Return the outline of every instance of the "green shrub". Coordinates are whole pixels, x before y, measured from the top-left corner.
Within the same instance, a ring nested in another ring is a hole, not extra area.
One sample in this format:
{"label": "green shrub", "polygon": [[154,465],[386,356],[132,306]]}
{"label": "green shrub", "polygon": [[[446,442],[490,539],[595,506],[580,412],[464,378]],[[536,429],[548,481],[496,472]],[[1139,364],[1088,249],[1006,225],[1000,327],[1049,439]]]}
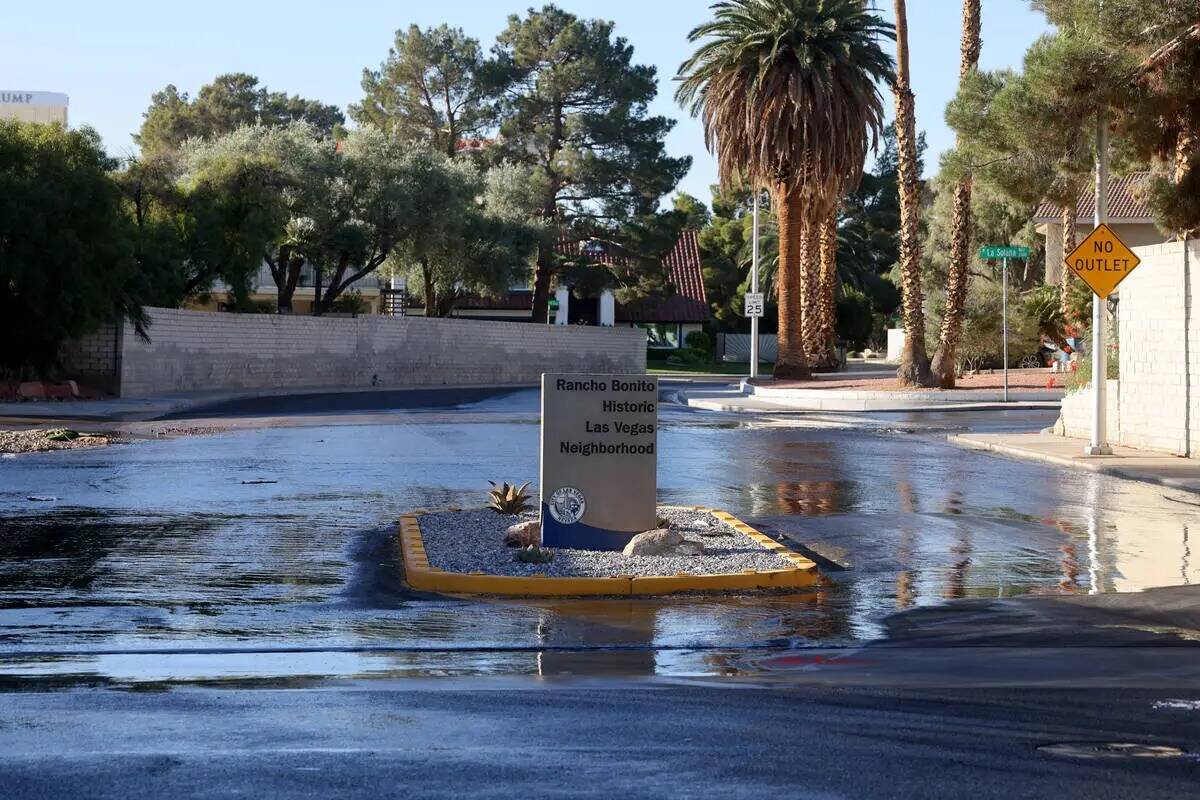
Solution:
{"label": "green shrub", "polygon": [[836,303],[836,333],[839,338],[845,340],[852,349],[860,349],[866,346],[872,334],[873,314],[872,301],[866,294],[850,286],[846,286],[843,295]]}
{"label": "green shrub", "polygon": [[122,214],[120,190],[108,175],[116,163],[106,154],[98,134],[89,128],[65,130],[61,126],[0,120],[0,375],[42,375],[56,364],[61,343],[126,315],[142,330],[147,320],[138,303],[150,275],[140,272],[131,241],[133,231]]}
{"label": "green shrub", "polygon": [[[1002,292],[999,283],[977,280],[972,283],[965,308],[962,336],[956,354],[960,371],[1002,366],[1003,341],[1002,330]],[[1009,290],[1009,327],[1008,350],[1010,366],[1037,349],[1040,342],[1039,323],[1016,293]],[[932,343],[936,343],[940,335],[941,318],[944,311],[944,294],[939,292],[932,299],[927,316],[927,336]]]}
{"label": "green shrub", "polygon": [[667,363],[689,366],[698,366],[708,364],[711,360],[711,355],[708,351],[703,351],[688,347],[676,349],[667,359]]}
{"label": "green shrub", "polygon": [[713,343],[711,338],[708,333],[702,330],[690,331],[686,336],[684,342],[687,348],[707,353],[711,353],[713,349]]}
{"label": "green shrub", "polygon": [[[1092,362],[1090,357],[1079,357],[1076,370],[1068,374],[1063,384],[1068,392],[1073,392],[1090,388],[1092,378]],[[1119,378],[1119,358],[1116,349],[1110,349],[1108,354],[1107,377],[1110,381]]]}
{"label": "green shrub", "polygon": [[363,297],[360,291],[352,289],[338,296],[332,303],[332,309],[334,313],[349,314],[365,314],[369,309],[369,304]]}
{"label": "green shrub", "polygon": [[1059,287],[1049,285],[1041,285],[1028,292],[1022,300],[1023,309],[1036,323],[1040,334],[1056,342],[1062,342],[1065,319],[1062,311]]}

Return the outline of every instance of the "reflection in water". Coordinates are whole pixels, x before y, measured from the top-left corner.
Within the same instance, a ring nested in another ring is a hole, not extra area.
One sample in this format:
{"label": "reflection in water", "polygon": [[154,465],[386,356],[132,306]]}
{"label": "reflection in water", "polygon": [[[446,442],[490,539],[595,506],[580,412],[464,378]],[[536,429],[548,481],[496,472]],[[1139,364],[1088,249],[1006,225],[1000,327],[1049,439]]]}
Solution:
{"label": "reflection in water", "polygon": [[[201,675],[226,657],[187,652],[228,648],[397,648],[401,651],[279,656],[261,661],[240,655],[247,677],[287,668],[297,674],[395,674],[438,668],[436,652],[456,652],[444,669],[552,674],[622,668],[656,672],[721,671],[727,651],[743,647],[847,642],[878,635],[882,618],[895,610],[962,597],[993,597],[1035,592],[1130,591],[1200,579],[1190,546],[1190,528],[1200,522],[1200,507],[1171,499],[1171,491],[961,451],[933,438],[843,431],[692,424],[693,415],[663,413],[659,483],[662,502],[721,506],[799,544],[825,545],[846,552],[851,569],[827,573],[836,583],[810,594],[575,601],[456,600],[413,595],[396,586],[388,549],[365,546],[405,510],[424,506],[479,505],[487,479],[535,479],[538,427],[511,418],[513,397],[500,415],[477,407],[468,421],[449,414],[398,415],[388,424],[257,430],[99,450],[29,456],[0,463],[0,674],[46,671]],[[32,504],[32,494],[57,494],[61,504]],[[31,654],[46,651],[81,653],[59,661]],[[149,648],[165,651],[154,657],[120,654]],[[568,650],[610,648],[590,658]],[[248,485],[241,481],[265,476],[279,483]]]}

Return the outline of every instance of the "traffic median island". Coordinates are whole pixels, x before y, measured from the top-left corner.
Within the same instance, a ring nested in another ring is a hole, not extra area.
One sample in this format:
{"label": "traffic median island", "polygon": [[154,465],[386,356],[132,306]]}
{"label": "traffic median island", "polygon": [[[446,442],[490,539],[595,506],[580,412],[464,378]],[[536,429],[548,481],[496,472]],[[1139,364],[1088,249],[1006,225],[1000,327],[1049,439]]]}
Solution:
{"label": "traffic median island", "polygon": [[680,593],[807,589],[817,586],[821,578],[815,563],[723,511],[694,506],[658,508],[664,519],[691,539],[704,544],[702,556],[626,556],[618,551],[588,551],[562,548],[547,552],[545,563],[523,563],[517,556],[517,549],[503,547],[503,530],[521,517],[496,514],[490,510],[430,512],[421,509],[400,518],[398,540],[406,581],[413,589],[450,594],[529,596],[630,596]]}

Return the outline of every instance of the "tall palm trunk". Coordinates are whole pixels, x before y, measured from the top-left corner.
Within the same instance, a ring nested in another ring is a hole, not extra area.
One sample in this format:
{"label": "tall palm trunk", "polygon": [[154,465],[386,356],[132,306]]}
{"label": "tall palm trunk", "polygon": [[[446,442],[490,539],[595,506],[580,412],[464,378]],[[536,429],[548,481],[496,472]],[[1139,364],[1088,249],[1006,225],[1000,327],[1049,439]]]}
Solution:
{"label": "tall palm trunk", "polygon": [[1073,270],[1067,266],[1066,259],[1076,247],[1077,231],[1077,211],[1074,199],[1064,203],[1061,208],[1062,250],[1064,262],[1061,266],[1060,289],[1060,307],[1065,318],[1069,319],[1071,286],[1075,278]]}
{"label": "tall palm trunk", "polygon": [[836,369],[838,365],[834,352],[834,344],[836,336],[836,297],[837,275],[837,225],[838,209],[835,204],[825,216],[820,225],[819,242],[818,309],[817,338],[818,350],[816,359],[810,363],[815,367]]}
{"label": "tall palm trunk", "polygon": [[915,124],[915,99],[911,88],[905,0],[895,0],[895,28],[897,45],[896,78],[894,85],[900,216],[900,262],[903,324],[905,331],[905,343],[897,376],[903,386],[935,386],[930,372],[925,340],[919,228],[920,218],[919,196],[920,192]]}
{"label": "tall palm trunk", "polygon": [[[955,185],[953,203],[951,244],[946,291],[946,308],[941,327],[938,347],[930,369],[941,388],[952,389],[955,385],[957,366],[956,351],[962,334],[969,283],[970,246],[972,231],[971,203],[972,179],[968,174]],[[964,0],[963,7],[960,71],[960,82],[977,68],[981,46],[981,0]]]}
{"label": "tall palm trunk", "polygon": [[820,333],[819,326],[819,227],[813,224],[809,217],[811,209],[805,208],[800,243],[800,254],[802,281],[801,286],[801,311],[803,346],[807,363],[810,369],[815,369],[818,365],[820,351],[819,344]]}
{"label": "tall palm trunk", "polygon": [[778,351],[774,374],[776,379],[791,380],[806,380],[812,378],[805,352],[803,329],[804,262],[802,240],[804,236],[804,206],[799,192],[788,184],[782,183],[774,187],[779,231],[778,258],[775,281],[778,310]]}

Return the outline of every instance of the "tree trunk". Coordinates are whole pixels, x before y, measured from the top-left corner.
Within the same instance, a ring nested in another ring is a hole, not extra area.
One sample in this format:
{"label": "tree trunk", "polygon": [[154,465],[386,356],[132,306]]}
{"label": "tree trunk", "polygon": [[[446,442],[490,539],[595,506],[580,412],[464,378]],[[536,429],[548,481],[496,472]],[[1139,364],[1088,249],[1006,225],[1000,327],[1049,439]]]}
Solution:
{"label": "tree trunk", "polygon": [[799,253],[800,257],[801,326],[804,352],[806,361],[810,369],[818,368],[820,351],[819,308],[819,255],[820,229],[807,218],[811,210],[806,208],[804,212],[805,216],[801,229]]}
{"label": "tree trunk", "polygon": [[425,316],[428,318],[438,316],[438,308],[435,295],[436,291],[430,267],[426,259],[422,259],[421,262]]}
{"label": "tree trunk", "polygon": [[1196,136],[1195,132],[1189,129],[1186,120],[1184,120],[1176,137],[1174,158],[1173,181],[1177,185],[1185,179],[1189,171],[1191,158]]}
{"label": "tree trunk", "polygon": [[838,245],[837,234],[838,207],[834,205],[822,221],[819,233],[819,261],[817,317],[817,358],[812,363],[814,369],[837,369],[839,365],[835,354],[836,324],[837,250]]}
{"label": "tree trunk", "polygon": [[778,314],[777,357],[774,372],[776,380],[809,380],[811,375],[804,348],[802,299],[804,282],[802,246],[804,209],[799,192],[785,184],[779,184],[775,189],[779,233],[778,256],[775,280]]}
{"label": "tree trunk", "polygon": [[[969,174],[956,184],[954,191],[951,242],[946,291],[946,308],[940,331],[939,343],[930,368],[939,386],[944,389],[951,389],[955,386],[957,366],[956,350],[961,339],[969,286],[970,247],[972,232],[971,201],[972,180]],[[977,68],[981,46],[981,17],[980,0],[964,0],[963,7],[960,71],[960,83]]]}
{"label": "tree trunk", "polygon": [[1077,231],[1077,211],[1074,200],[1062,204],[1061,217],[1063,262],[1060,280],[1060,307],[1064,317],[1069,320],[1071,286],[1075,278],[1073,270],[1066,264],[1066,259],[1076,247]]}
{"label": "tree trunk", "polygon": [[543,244],[539,246],[534,278],[531,320],[536,323],[548,323],[548,318],[550,289],[550,285],[553,273],[553,254],[551,248]]}
{"label": "tree trunk", "polygon": [[903,386],[936,386],[930,371],[925,341],[922,283],[921,279],[920,198],[915,120],[915,101],[910,82],[905,0],[895,0],[897,52],[897,68],[894,89],[896,109],[896,131],[900,216],[900,262],[903,323],[906,335],[900,366],[896,374]]}
{"label": "tree trunk", "polygon": [[277,281],[277,312],[282,313],[292,313],[294,294],[299,283],[300,275],[304,262],[304,258],[298,255],[290,248],[281,248],[278,268],[282,277],[281,285]]}

